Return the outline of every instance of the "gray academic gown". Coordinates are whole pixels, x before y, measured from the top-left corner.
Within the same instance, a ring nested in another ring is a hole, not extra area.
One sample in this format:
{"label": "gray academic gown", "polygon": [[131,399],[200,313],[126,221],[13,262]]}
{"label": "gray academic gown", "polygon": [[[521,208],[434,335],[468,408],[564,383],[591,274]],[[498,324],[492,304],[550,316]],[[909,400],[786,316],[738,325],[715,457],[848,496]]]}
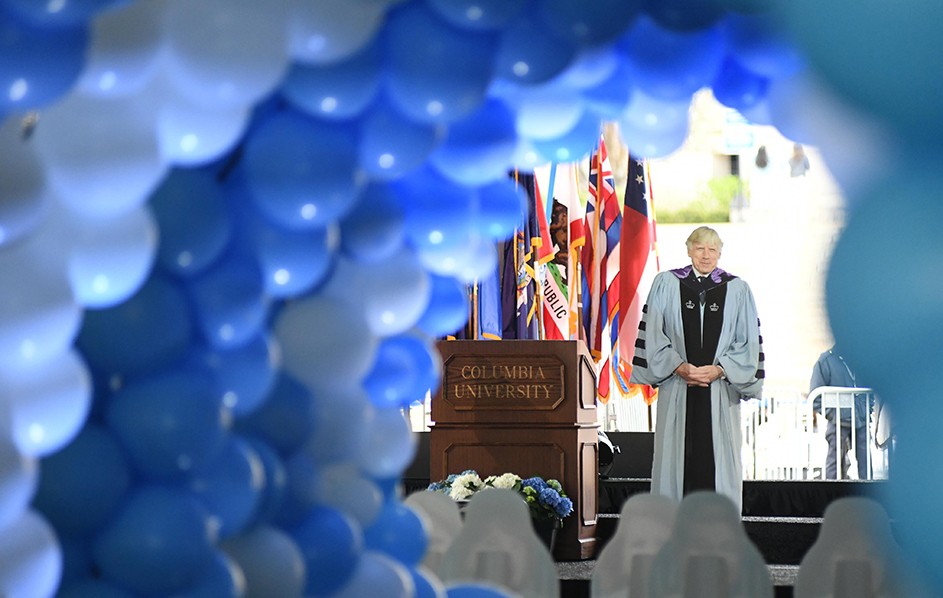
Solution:
{"label": "gray academic gown", "polygon": [[[680,305],[680,280],[671,272],[662,272],[655,277],[640,326],[636,354],[630,382],[658,386],[657,413],[651,492],[681,500],[683,494],[686,396],[688,387],[684,379],[673,373],[677,367],[687,361]],[[742,481],[740,400],[762,397],[762,351],[758,317],[753,295],[747,283],[737,277],[728,281],[723,323],[713,364],[722,366],[726,373],[726,380],[713,381],[710,388],[716,491],[731,498],[739,511],[742,507]]]}

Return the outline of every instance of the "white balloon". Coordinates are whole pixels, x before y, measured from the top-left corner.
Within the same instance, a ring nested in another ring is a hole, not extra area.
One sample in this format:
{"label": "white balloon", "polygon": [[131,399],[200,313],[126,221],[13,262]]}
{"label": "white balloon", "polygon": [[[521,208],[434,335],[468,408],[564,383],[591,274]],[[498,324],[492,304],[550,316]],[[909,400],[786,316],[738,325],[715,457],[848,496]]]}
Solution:
{"label": "white balloon", "polygon": [[321,64],[339,61],[364,47],[373,39],[381,25],[389,2],[353,2],[349,0],[290,0],[289,44],[292,58],[302,63]]}
{"label": "white balloon", "polygon": [[269,94],[281,81],[289,64],[289,56],[286,42],[288,13],[287,0],[264,2],[256,0],[172,0],[168,8],[167,29],[169,74],[177,89],[195,102],[211,107],[248,106]]}
{"label": "white balloon", "polygon": [[0,529],[0,537],[4,538],[0,545],[0,595],[9,598],[45,598],[55,596],[61,578],[63,563],[62,550],[53,529],[41,515],[32,510],[27,510],[17,519]]}
{"label": "white balloon", "polygon": [[[4,527],[25,512],[32,500],[37,488],[39,471],[36,459],[23,455],[11,439],[7,437],[4,425],[4,418],[0,416],[0,528]],[[0,413],[4,412],[7,406],[2,398],[0,398]]]}
{"label": "white balloon", "polygon": [[362,527],[367,527],[375,521],[381,510],[383,503],[383,493],[375,482],[363,476],[352,462],[326,466],[321,469],[322,483],[319,498],[322,503],[345,512],[359,522]]}
{"label": "white balloon", "polygon": [[148,207],[143,204],[115,217],[93,218],[75,214],[71,220],[75,232],[68,267],[69,279],[75,296],[79,303],[88,308],[107,308],[122,302],[134,294],[143,284],[152,269],[156,257],[158,234],[157,224]]}
{"label": "white balloon", "polygon": [[0,247],[13,242],[27,235],[39,224],[48,204],[46,200],[46,175],[44,167],[32,144],[24,137],[23,118],[12,116],[3,121],[0,117],[0,179],[3,183],[0,187]]}
{"label": "white balloon", "polygon": [[248,108],[239,105],[213,108],[208,108],[180,97],[168,101],[159,111],[157,126],[161,153],[164,159],[176,165],[187,166],[198,166],[217,159],[229,151],[241,138],[248,124],[250,112]]}
{"label": "white balloon", "polygon": [[45,161],[50,178],[62,201],[77,211],[93,215],[114,215],[144,203],[167,171],[160,155],[154,121],[156,117],[144,102],[139,102],[134,98],[94,98],[74,93],[42,113],[34,135],[38,151]]}
{"label": "white balloon", "polygon": [[362,470],[373,477],[382,479],[400,476],[410,464],[415,456],[418,440],[411,430],[409,423],[399,408],[387,408],[385,409],[372,409],[365,423],[366,430],[364,450],[360,453],[358,462]]}
{"label": "white balloon", "polygon": [[158,65],[163,38],[162,26],[166,4],[163,0],[143,0],[122,4],[116,8],[106,9],[92,21],[91,37],[84,69],[77,84],[78,89],[90,95],[105,97],[125,96],[139,92],[155,73]]}
{"label": "white balloon", "polygon": [[91,376],[86,365],[77,351],[73,349],[40,364],[35,364],[31,367],[0,367],[0,398],[7,403],[9,409],[13,440],[23,454],[33,457],[42,457],[57,451],[73,439],[85,424],[90,409],[92,396]]}
{"label": "white balloon", "polygon": [[422,248],[418,251],[420,260],[427,270],[439,275],[454,277],[464,282],[474,282],[491,274],[498,265],[497,249],[494,241],[485,238],[479,235],[475,234],[468,237],[467,242],[439,248],[427,247]]}

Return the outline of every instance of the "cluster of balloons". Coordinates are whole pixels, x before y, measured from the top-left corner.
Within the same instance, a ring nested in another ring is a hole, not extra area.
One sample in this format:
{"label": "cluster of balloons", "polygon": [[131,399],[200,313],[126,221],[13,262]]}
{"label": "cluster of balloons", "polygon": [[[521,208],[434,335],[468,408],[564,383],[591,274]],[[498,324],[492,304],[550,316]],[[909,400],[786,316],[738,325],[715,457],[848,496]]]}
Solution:
{"label": "cluster of balloons", "polygon": [[[602,121],[617,121],[634,154],[654,158],[675,152],[686,138],[691,94],[708,86],[720,102],[799,141],[820,145],[847,190],[875,172],[874,155],[889,162],[883,131],[898,131],[905,143],[938,144],[940,82],[924,76],[941,60],[932,29],[943,10],[927,2],[894,14],[843,0],[825,5],[803,0],[776,8],[767,0],[380,0],[0,0],[0,405],[0,593],[9,596],[356,596],[380,586],[391,596],[494,596],[496,590],[470,585],[447,589],[419,565],[427,542],[422,520],[400,501],[397,482],[416,450],[401,410],[437,386],[440,371],[433,340],[462,326],[467,318],[464,285],[496,268],[495,242],[508,238],[523,218],[524,196],[507,173],[552,161],[578,160],[595,145]],[[829,302],[836,335],[874,375],[875,384],[891,403],[903,379],[908,400],[925,405],[940,327],[936,286],[915,249],[939,245],[937,230],[939,175],[920,161],[925,177],[907,177],[909,188],[862,198],[838,247],[829,282]],[[917,523],[935,505],[914,465],[936,436],[914,409],[901,408],[901,419],[914,428],[901,455],[900,501],[919,486],[925,499],[904,523],[917,550],[929,541]],[[886,279],[871,283],[858,273],[875,265]],[[901,295],[921,308],[901,310]]]}

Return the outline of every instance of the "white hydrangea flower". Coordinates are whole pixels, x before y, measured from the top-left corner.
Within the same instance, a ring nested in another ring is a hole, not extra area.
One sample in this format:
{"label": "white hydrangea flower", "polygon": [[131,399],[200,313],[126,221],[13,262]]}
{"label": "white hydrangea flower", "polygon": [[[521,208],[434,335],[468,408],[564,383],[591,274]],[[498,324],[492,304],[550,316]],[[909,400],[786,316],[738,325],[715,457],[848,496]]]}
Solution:
{"label": "white hydrangea flower", "polygon": [[491,476],[487,483],[491,486],[495,488],[513,489],[517,483],[521,482],[521,478],[515,474],[511,473],[505,473],[499,476]]}
{"label": "white hydrangea flower", "polygon": [[482,482],[477,473],[470,473],[457,476],[453,481],[449,495],[454,500],[466,500],[482,487]]}

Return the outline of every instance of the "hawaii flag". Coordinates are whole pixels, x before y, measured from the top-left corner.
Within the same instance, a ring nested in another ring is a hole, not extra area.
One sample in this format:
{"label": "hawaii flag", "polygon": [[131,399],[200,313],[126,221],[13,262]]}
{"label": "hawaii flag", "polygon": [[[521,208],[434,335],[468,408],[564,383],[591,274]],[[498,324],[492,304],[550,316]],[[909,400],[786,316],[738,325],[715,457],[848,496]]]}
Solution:
{"label": "hawaii flag", "polygon": [[577,163],[559,164],[554,163],[534,169],[538,188],[542,197],[550,200],[547,236],[543,236],[540,255],[548,258],[540,274],[543,310],[544,338],[550,340],[571,340],[577,338],[578,311],[576,307],[576,285],[579,279],[576,275],[579,251],[584,242],[583,227],[583,212],[577,190]]}
{"label": "hawaii flag", "polygon": [[650,188],[646,183],[645,165],[643,160],[630,157],[621,235],[620,267],[620,299],[623,307],[619,325],[619,380],[623,393],[628,397],[641,393],[648,403],[653,402],[656,391],[646,386],[628,384],[639,324],[647,292],[658,269],[655,232],[655,220]]}

